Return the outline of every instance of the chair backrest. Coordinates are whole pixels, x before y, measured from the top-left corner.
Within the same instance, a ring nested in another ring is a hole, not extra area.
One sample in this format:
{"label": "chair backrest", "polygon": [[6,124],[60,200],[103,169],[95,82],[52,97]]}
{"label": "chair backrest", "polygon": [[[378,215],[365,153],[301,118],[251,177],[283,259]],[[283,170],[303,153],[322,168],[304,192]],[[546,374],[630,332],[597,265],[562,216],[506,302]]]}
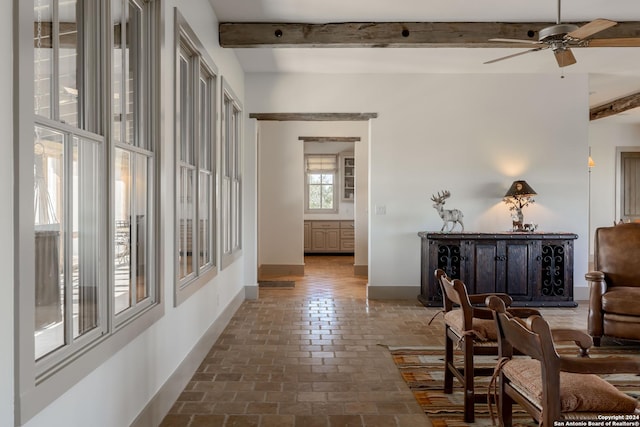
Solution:
{"label": "chair backrest", "polygon": [[511,357],[514,349],[522,353],[538,360],[546,366],[557,363],[559,357],[555,349],[551,332],[549,325],[541,316],[537,315],[530,316],[526,319],[515,317],[509,313],[503,300],[494,296],[487,297],[487,306],[494,311],[494,317],[497,322],[499,347],[504,349],[510,354],[501,354],[501,356]]}
{"label": "chair backrest", "polygon": [[640,287],[640,223],[627,223],[609,227],[596,228],[594,242],[594,266],[595,270],[604,272],[606,281],[608,286],[631,286]]}
{"label": "chair backrest", "polygon": [[454,305],[457,305],[464,309],[471,309],[471,303],[470,303],[466,287],[463,282],[457,279],[450,279],[442,269],[437,269],[435,272],[436,281],[440,284],[443,296],[443,307],[446,312],[451,311]]}

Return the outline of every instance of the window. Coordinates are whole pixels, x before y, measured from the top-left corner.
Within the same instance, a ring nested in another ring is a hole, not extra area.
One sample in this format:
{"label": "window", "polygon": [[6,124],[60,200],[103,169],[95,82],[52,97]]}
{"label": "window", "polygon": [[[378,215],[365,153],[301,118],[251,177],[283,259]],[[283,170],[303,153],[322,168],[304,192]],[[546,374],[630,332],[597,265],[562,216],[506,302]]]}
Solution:
{"label": "window", "polygon": [[640,152],[636,151],[621,151],[619,155],[620,157],[620,197],[621,203],[620,210],[621,212],[619,216],[621,220],[629,222],[639,220],[640,218]]}
{"label": "window", "polygon": [[184,19],[176,9],[176,120],[176,199],[177,271],[176,304],[181,301],[200,287],[215,274],[215,254],[216,240],[215,199],[215,101],[216,74],[211,60],[207,56],[202,46]]}
{"label": "window", "polygon": [[[117,342],[143,330],[163,309],[158,303],[156,277],[155,225],[156,183],[155,108],[142,108],[153,105],[158,91],[157,60],[159,3],[139,0],[84,1],[79,0],[35,0],[17,3],[20,37],[31,34],[34,50],[20,48],[20,69],[16,76],[16,99],[33,99],[32,108],[20,103],[16,113],[20,120],[16,138],[21,142],[33,137],[33,145],[18,143],[16,180],[18,188],[15,242],[19,242],[16,258],[20,317],[18,322],[19,338],[18,417],[23,423],[117,350]],[[33,84],[23,84],[19,76],[32,74]],[[107,353],[100,345],[110,339]],[[128,331],[115,338],[118,328]]]}
{"label": "window", "polygon": [[305,155],[305,186],[306,212],[315,213],[332,213],[337,212],[337,200],[335,196],[337,167],[337,156],[333,155]]}
{"label": "window", "polygon": [[241,152],[241,107],[231,88],[223,80],[222,113],[222,160],[221,171],[222,177],[221,190],[222,226],[222,267],[227,266],[232,262],[241,249],[242,230],[241,225],[241,207],[242,185]]}

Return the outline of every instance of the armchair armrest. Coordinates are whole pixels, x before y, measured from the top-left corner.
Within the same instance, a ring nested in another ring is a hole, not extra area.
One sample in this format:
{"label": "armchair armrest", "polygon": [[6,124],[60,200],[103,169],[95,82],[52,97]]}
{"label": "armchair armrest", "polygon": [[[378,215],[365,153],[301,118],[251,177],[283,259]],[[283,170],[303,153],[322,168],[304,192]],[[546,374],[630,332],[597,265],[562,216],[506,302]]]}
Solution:
{"label": "armchair armrest", "polygon": [[552,337],[554,342],[565,341],[574,341],[575,343],[580,349],[579,353],[581,357],[587,357],[589,348],[591,348],[593,344],[593,340],[591,336],[584,332],[579,330],[571,329],[565,329],[559,328],[557,329],[552,329],[551,331]]}
{"label": "armchair armrest", "polygon": [[482,293],[480,294],[474,294],[468,295],[469,301],[473,304],[485,304],[485,300],[490,296],[496,296],[504,301],[505,305],[510,306],[514,300],[507,294],[503,293]]}
{"label": "armchair armrest", "polygon": [[580,358],[560,357],[560,370],[566,372],[580,373],[599,374],[632,373],[640,373],[640,358],[620,357],[586,358]]}
{"label": "armchair armrest", "polygon": [[591,271],[585,274],[585,279],[588,281],[600,281],[604,280],[605,276],[603,272],[601,271]]}
{"label": "armchair armrest", "polygon": [[512,307],[507,309],[508,313],[515,317],[523,318],[527,318],[530,316],[539,315],[537,316],[542,316],[542,314],[537,309],[526,307]]}
{"label": "armchair armrest", "polygon": [[601,271],[590,271],[585,276],[589,286],[589,300],[588,323],[588,330],[589,334],[595,337],[600,337],[604,334],[603,327],[602,296],[607,290],[607,285],[605,279],[605,274]]}

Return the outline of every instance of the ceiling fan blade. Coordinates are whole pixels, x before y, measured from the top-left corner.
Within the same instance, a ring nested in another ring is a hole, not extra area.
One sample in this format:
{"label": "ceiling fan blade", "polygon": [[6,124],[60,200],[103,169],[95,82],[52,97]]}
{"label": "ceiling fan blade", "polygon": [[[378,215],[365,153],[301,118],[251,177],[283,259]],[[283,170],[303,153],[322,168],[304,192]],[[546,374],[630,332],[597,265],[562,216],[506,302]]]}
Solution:
{"label": "ceiling fan blade", "polygon": [[489,39],[489,41],[496,42],[505,42],[514,43],[533,44],[540,44],[540,42],[535,40],[527,40],[517,39],[497,38],[491,38],[493,39]]}
{"label": "ceiling fan blade", "polygon": [[617,25],[617,22],[605,19],[600,18],[592,21],[584,25],[573,31],[569,32],[566,36],[570,38],[575,39],[581,40],[589,37],[597,33],[613,26]]}
{"label": "ceiling fan blade", "polygon": [[640,38],[610,38],[606,39],[592,39],[588,41],[587,47],[640,47]]}
{"label": "ceiling fan blade", "polygon": [[566,48],[564,49],[560,49],[554,50],[554,55],[559,67],[565,67],[576,63],[577,62],[570,48]]}
{"label": "ceiling fan blade", "polygon": [[518,56],[537,51],[542,50],[548,48],[546,47],[540,47],[532,49],[502,57],[485,62],[483,63],[485,64],[489,64],[504,60]]}

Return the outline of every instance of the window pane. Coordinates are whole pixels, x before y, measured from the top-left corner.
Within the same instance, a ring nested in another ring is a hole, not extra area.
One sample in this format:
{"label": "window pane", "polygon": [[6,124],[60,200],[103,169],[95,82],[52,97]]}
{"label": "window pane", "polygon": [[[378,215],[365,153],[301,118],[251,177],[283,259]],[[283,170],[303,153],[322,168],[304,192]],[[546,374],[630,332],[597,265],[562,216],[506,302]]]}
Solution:
{"label": "window pane", "polygon": [[115,307],[114,312],[118,314],[130,306],[130,291],[132,284],[132,267],[131,262],[132,246],[131,225],[130,221],[132,213],[132,161],[130,152],[117,148],[115,152],[114,189],[114,274],[114,295]]}
{"label": "window pane", "polygon": [[333,209],[333,185],[323,185],[322,188],[322,208],[325,209]]}
{"label": "window pane", "polygon": [[123,118],[123,104],[126,100],[124,79],[123,75],[124,61],[122,41],[123,39],[122,29],[122,6],[121,1],[111,1],[111,12],[113,24],[112,30],[113,34],[112,68],[113,66],[112,77],[113,103],[113,113],[112,130],[114,142],[121,142],[123,132],[122,128]]}
{"label": "window pane", "polygon": [[138,133],[139,127],[139,83],[140,77],[139,73],[141,57],[140,43],[141,39],[140,35],[141,13],[137,6],[130,1],[125,18],[125,28],[126,46],[124,58],[126,65],[127,74],[126,87],[126,101],[124,105],[125,113],[125,142],[137,146],[141,145]]}
{"label": "window pane", "polygon": [[179,207],[178,211],[179,229],[179,278],[184,278],[193,273],[193,257],[195,241],[193,238],[194,208],[195,195],[194,172],[191,168],[185,167],[181,167],[178,187]]}
{"label": "window pane", "polygon": [[71,256],[73,299],[74,339],[98,326],[99,264],[100,254],[99,244],[101,188],[99,182],[101,177],[97,144],[90,141],[74,138],[73,151],[73,192],[72,197],[73,213],[72,242],[73,252]]}
{"label": "window pane", "polygon": [[222,182],[221,194],[222,212],[222,216],[221,220],[223,225],[222,228],[222,242],[223,252],[227,254],[231,253],[231,231],[230,227],[231,215],[231,181],[228,177],[223,177]]}
{"label": "window pane", "polygon": [[322,175],[320,174],[308,174],[308,180],[309,184],[320,184],[322,181]]}
{"label": "window pane", "polygon": [[135,294],[135,302],[140,302],[149,296],[149,282],[147,278],[147,249],[150,235],[148,231],[148,158],[143,155],[130,153],[124,150],[116,149],[115,194],[114,255],[115,287],[115,314],[119,313],[132,306],[131,296]]}
{"label": "window pane", "polygon": [[199,116],[200,134],[200,169],[211,170],[211,125],[212,121],[211,112],[211,101],[209,85],[210,83],[210,79],[200,78],[200,112]]}
{"label": "window pane", "polygon": [[64,308],[63,304],[64,252],[65,251],[63,238],[65,205],[64,190],[66,179],[64,172],[64,134],[40,127],[35,127],[34,160],[35,258],[35,355],[37,359],[64,345]]}
{"label": "window pane", "polygon": [[59,113],[59,120],[74,126],[78,126],[78,117],[79,113],[78,102],[79,87],[78,84],[78,58],[80,54],[79,45],[80,35],[78,31],[77,18],[78,3],[74,0],[66,0],[64,1],[59,1],[59,35],[58,39],[59,47],[57,54],[59,73],[58,79]]}
{"label": "window pane", "polygon": [[332,184],[333,182],[333,175],[331,174],[323,174],[322,177],[322,183],[325,184]]}
{"label": "window pane", "polygon": [[200,175],[199,191],[200,189],[199,202],[199,219],[200,223],[199,230],[200,256],[199,264],[201,268],[212,262],[211,256],[212,238],[211,204],[212,178],[210,174],[205,172],[201,172]]}
{"label": "window pane", "polygon": [[180,56],[179,99],[179,110],[180,136],[180,160],[187,163],[192,163],[191,136],[190,125],[191,127],[191,110],[190,105],[191,99],[189,95],[190,83],[190,62],[186,52],[183,49]]}
{"label": "window pane", "polygon": [[137,154],[135,164],[136,177],[135,196],[136,226],[135,246],[136,262],[135,268],[136,272],[136,278],[135,282],[136,290],[136,302],[140,302],[149,296],[149,284],[147,266],[147,250],[150,234],[148,231],[148,213],[149,207],[148,198],[149,194],[148,187],[148,159],[146,156]]}
{"label": "window pane", "polygon": [[34,19],[34,110],[35,114],[48,118],[52,118],[51,113],[51,109],[53,86],[53,57],[52,30],[53,0],[35,0],[34,7],[35,16]]}

